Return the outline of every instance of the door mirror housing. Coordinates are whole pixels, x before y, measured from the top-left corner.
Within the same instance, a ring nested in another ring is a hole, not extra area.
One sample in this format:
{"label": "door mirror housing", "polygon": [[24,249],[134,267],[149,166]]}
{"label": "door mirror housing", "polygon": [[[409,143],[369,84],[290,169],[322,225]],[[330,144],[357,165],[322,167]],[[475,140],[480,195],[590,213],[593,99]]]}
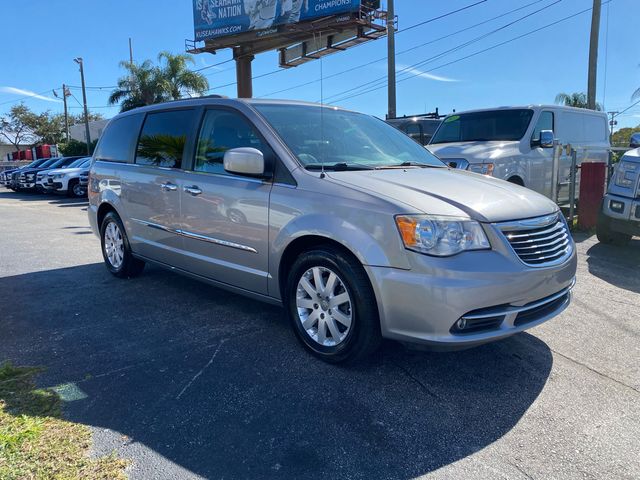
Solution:
{"label": "door mirror housing", "polygon": [[264,156],[261,151],[251,147],[242,147],[227,150],[224,155],[223,164],[225,171],[234,174],[252,176],[263,176],[265,172],[265,165]]}
{"label": "door mirror housing", "polygon": [[542,130],[541,132],[540,130],[539,141],[539,147],[542,148],[552,148],[554,143],[554,132],[551,130]]}

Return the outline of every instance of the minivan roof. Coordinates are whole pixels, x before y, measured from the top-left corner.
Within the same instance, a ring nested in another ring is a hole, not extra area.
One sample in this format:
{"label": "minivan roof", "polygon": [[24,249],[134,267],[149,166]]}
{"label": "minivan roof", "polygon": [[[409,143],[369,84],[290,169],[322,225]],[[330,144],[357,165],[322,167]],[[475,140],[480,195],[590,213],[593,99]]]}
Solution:
{"label": "minivan roof", "polygon": [[217,96],[204,96],[170,101],[136,108],[119,114],[118,116],[124,116],[128,114],[147,112],[162,109],[169,107],[183,107],[198,105],[231,105],[241,103],[249,105],[255,105],[259,104],[266,105],[293,105],[321,107],[339,110],[348,110],[338,106],[318,103],[294,100],[268,99],[240,98],[229,98]]}
{"label": "minivan roof", "polygon": [[529,104],[531,105],[509,106],[502,106],[490,108],[485,108],[461,111],[449,114],[448,116],[470,113],[518,109],[532,109],[537,110],[546,109],[563,110],[602,116],[606,116],[606,112],[592,110],[581,108],[562,105],[550,104]]}

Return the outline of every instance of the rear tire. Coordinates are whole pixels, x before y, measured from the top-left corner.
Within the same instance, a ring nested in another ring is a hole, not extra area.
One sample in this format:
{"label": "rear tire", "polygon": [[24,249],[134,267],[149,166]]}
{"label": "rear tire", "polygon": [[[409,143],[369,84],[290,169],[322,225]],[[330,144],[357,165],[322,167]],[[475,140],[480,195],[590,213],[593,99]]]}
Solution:
{"label": "rear tire", "polygon": [[118,215],[114,212],[109,212],[103,219],[100,230],[100,234],[103,257],[107,268],[113,275],[119,278],[132,278],[141,274],[146,263],[133,257],[128,239],[122,222]]}
{"label": "rear tire", "polygon": [[596,235],[599,241],[600,242],[605,244],[626,245],[631,239],[631,235],[626,234],[614,231],[611,228],[611,218],[599,212],[596,230]]}
{"label": "rear tire", "polygon": [[379,318],[375,296],[365,270],[359,262],[335,247],[324,246],[300,254],[293,264],[286,282],[284,301],[286,311],[296,335],[306,349],[315,356],[329,363],[355,362],[372,354],[380,346],[381,338]]}

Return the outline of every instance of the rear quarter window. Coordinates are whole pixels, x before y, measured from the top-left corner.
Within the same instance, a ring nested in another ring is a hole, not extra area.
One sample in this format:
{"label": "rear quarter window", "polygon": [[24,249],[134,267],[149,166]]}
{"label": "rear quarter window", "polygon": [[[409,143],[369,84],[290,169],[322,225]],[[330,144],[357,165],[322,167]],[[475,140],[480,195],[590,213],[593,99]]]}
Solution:
{"label": "rear quarter window", "polygon": [[94,154],[95,160],[123,163],[133,163],[134,153],[137,140],[141,125],[144,118],[144,114],[134,114],[116,118],[109,123],[101,137]]}

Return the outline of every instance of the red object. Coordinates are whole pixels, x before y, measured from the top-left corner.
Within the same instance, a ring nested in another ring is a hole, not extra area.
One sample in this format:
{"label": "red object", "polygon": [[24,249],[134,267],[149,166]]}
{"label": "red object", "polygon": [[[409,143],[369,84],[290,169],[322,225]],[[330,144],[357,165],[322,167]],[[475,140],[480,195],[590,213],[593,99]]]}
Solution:
{"label": "red object", "polygon": [[19,153],[19,160],[24,160],[25,158],[25,151],[21,151],[17,152]]}
{"label": "red object", "polygon": [[605,191],[606,177],[606,169],[607,165],[604,163],[581,163],[579,202],[578,207],[578,228],[586,230],[596,227],[597,217],[600,210]]}
{"label": "red object", "polygon": [[16,161],[20,159],[20,151],[14,151],[16,152],[12,152],[12,160],[16,160]]}
{"label": "red object", "polygon": [[44,145],[36,147],[36,154],[37,158],[50,158],[51,156],[51,149],[50,145]]}
{"label": "red object", "polygon": [[30,150],[26,150],[22,153],[24,153],[24,160],[33,160],[33,155],[31,150],[29,149]]}

